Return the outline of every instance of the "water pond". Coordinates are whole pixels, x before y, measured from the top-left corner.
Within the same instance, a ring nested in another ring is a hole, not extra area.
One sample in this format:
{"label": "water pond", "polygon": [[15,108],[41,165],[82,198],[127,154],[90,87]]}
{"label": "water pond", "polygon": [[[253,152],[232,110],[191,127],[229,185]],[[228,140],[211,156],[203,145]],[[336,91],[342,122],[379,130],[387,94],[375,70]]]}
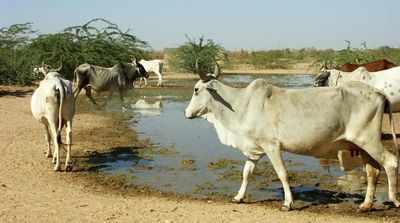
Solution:
{"label": "water pond", "polygon": [[[197,197],[211,197],[215,196],[232,197],[240,187],[242,167],[246,159],[239,151],[221,144],[218,140],[213,126],[205,120],[201,119],[188,120],[184,118],[183,112],[191,97],[195,81],[187,80],[166,81],[166,85],[170,84],[175,87],[135,89],[129,98],[131,107],[124,111],[133,117],[129,122],[130,127],[135,129],[142,140],[150,140],[153,146],[142,150],[137,154],[122,151],[116,154],[112,154],[113,159],[105,159],[103,163],[96,161],[95,165],[99,165],[99,170],[107,174],[128,176],[129,182],[135,185],[145,185],[164,192],[172,192]],[[294,192],[295,199],[310,203],[317,202],[321,203],[354,202],[358,203],[362,200],[365,186],[365,179],[364,174],[360,169],[344,174],[340,169],[336,160],[319,160],[315,158],[285,153],[283,157],[289,172],[289,179]],[[256,170],[249,183],[247,200],[254,201],[276,199],[282,199],[283,193],[281,184],[266,156],[258,164]],[[262,77],[272,84],[282,87],[295,88],[311,87],[313,77],[309,75],[230,75],[223,77],[223,81],[234,85],[243,86],[256,78]],[[386,186],[379,186],[377,200],[382,201],[386,199]]]}

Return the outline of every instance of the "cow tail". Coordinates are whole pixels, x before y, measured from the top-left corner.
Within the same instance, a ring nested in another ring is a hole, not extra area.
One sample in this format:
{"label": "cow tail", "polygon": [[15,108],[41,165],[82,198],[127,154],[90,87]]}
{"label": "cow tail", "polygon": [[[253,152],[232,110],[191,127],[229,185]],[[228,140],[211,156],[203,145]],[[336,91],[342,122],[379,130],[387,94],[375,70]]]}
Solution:
{"label": "cow tail", "polygon": [[392,136],[395,148],[395,153],[397,160],[396,177],[396,188],[398,185],[397,186],[398,182],[399,160],[399,150],[396,135],[394,120],[393,121],[392,107],[389,101],[386,98],[386,104],[388,109],[389,117],[389,121],[390,123]]}
{"label": "cow tail", "polygon": [[62,124],[63,126],[62,118],[63,104],[65,97],[65,93],[64,86],[62,82],[62,80],[59,80],[57,89],[58,88],[60,100],[59,103],[58,120],[57,138],[58,142],[61,143],[61,134]]}
{"label": "cow tail", "polygon": [[77,67],[74,71],[73,82],[72,80],[73,92],[73,96],[75,101],[75,93],[78,89],[78,82],[77,84],[78,80],[78,76],[77,78],[78,74],[78,69]]}

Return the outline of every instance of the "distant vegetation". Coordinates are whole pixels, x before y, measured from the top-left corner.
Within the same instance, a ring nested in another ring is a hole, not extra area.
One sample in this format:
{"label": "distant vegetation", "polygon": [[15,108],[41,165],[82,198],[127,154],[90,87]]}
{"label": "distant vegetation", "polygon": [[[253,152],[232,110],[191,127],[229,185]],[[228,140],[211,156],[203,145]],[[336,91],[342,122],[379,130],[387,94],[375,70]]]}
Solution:
{"label": "distant vegetation", "polygon": [[293,49],[270,50],[266,51],[249,51],[243,50],[235,52],[228,52],[229,64],[229,68],[236,68],[239,66],[251,67],[255,69],[288,69],[293,68],[294,65],[300,63],[307,63],[312,66],[319,67],[325,64],[332,68],[337,67],[345,63],[351,63],[360,64],[381,59],[387,59],[397,64],[400,64],[400,48],[393,48],[386,46],[380,47],[376,49],[371,49],[367,48],[366,43],[362,43],[360,48],[355,48],[351,47],[351,43],[347,41],[347,45],[345,49],[339,50],[327,49],[321,50],[313,48]]}
{"label": "distant vegetation", "polygon": [[33,67],[43,62],[57,68],[62,62],[63,67],[61,72],[67,79],[72,79],[74,68],[82,63],[90,63],[102,66],[111,66],[119,62],[130,62],[133,55],[138,59],[143,58],[147,59],[152,58],[166,59],[168,71],[177,72],[195,72],[195,62],[198,58],[200,72],[212,72],[216,61],[225,68],[236,69],[289,69],[300,63],[310,64],[316,67],[326,64],[333,68],[347,62],[360,64],[379,59],[387,59],[400,65],[400,48],[385,46],[374,49],[368,49],[366,42],[361,43],[360,47],[353,47],[348,40],[342,50],[306,48],[300,49],[285,49],[261,51],[249,51],[245,50],[229,52],[212,40],[203,37],[197,38],[191,38],[187,36],[187,41],[179,47],[159,52],[152,51],[149,45],[144,41],[137,38],[130,30],[122,31],[118,25],[101,18],[96,18],[82,25],[67,27],[62,32],[51,34],[41,34],[32,27],[32,23],[16,24],[6,27],[0,28],[0,84],[15,84],[26,85],[40,78],[33,75]]}

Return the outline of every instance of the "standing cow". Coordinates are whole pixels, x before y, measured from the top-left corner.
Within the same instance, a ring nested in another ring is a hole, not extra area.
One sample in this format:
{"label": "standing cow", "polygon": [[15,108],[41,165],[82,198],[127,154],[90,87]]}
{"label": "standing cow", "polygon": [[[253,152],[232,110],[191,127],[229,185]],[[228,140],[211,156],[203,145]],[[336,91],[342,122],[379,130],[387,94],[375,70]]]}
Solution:
{"label": "standing cow", "polygon": [[[158,77],[158,81],[157,86],[162,86],[162,77],[163,61],[161,60],[155,59],[157,60],[151,60],[147,61],[147,60],[142,59],[137,63],[141,64],[147,73],[155,73]],[[147,78],[145,78],[145,83],[147,83]]]}
{"label": "standing cow", "polygon": [[135,64],[129,63],[119,63],[109,68],[102,67],[89,64],[85,63],[80,65],[75,69],[74,74],[74,85],[76,86],[74,90],[74,96],[76,100],[81,90],[84,88],[87,96],[92,102],[93,104],[97,104],[91,94],[91,89],[95,90],[96,92],[109,91],[111,96],[114,90],[118,90],[122,103],[125,93],[126,89],[132,88],[134,82],[139,76],[139,72]]}
{"label": "standing cow", "polygon": [[239,149],[248,158],[243,169],[243,181],[238,194],[234,197],[234,201],[239,202],[243,200],[247,187],[249,174],[253,172],[257,162],[264,154],[268,156],[283,186],[284,194],[284,200],[282,210],[291,210],[293,199],[288,180],[287,170],[282,159],[282,151],[322,158],[335,158],[339,149],[345,149],[352,145],[356,145],[362,155],[366,168],[368,181],[367,190],[364,202],[360,206],[360,210],[371,210],[373,203],[373,198],[381,165],[387,174],[389,199],[399,208],[400,204],[396,197],[397,157],[385,148],[381,141],[381,127],[386,98],[374,89],[362,83],[353,82],[334,88],[284,89],[273,86],[260,79],[254,81],[245,88],[234,88],[203,75],[203,80],[197,81],[192,98],[185,111],[186,118],[203,117],[214,125],[219,139],[222,143]]}
{"label": "standing cow", "polygon": [[[31,101],[31,110],[34,118],[43,124],[46,132],[45,136],[48,144],[47,157],[53,157],[54,169],[56,171],[60,170],[60,155],[61,135],[61,131],[64,125],[66,125],[66,132],[67,154],[65,164],[66,171],[72,170],[72,164],[70,160],[72,137],[72,121],[75,113],[74,98],[72,92],[72,86],[68,80],[63,79],[59,73],[55,72],[48,72],[44,80],[41,81],[39,86],[33,93]],[[54,147],[54,154],[51,153],[51,143]]]}

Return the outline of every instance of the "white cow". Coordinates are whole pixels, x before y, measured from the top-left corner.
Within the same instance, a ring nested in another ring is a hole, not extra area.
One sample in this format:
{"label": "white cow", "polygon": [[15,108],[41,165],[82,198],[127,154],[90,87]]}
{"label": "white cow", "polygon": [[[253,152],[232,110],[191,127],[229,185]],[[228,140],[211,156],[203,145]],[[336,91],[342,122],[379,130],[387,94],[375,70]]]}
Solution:
{"label": "white cow", "polygon": [[[39,86],[33,93],[31,101],[31,110],[34,118],[43,124],[46,132],[45,136],[48,144],[48,149],[46,155],[48,158],[53,156],[54,170],[56,171],[60,170],[60,156],[61,134],[62,127],[66,124],[66,133],[67,153],[65,165],[66,171],[72,170],[72,164],[70,160],[72,137],[72,122],[75,111],[74,98],[72,92],[72,86],[70,81],[61,78],[60,74],[56,72],[49,72],[44,80],[41,81]],[[54,147],[54,154],[51,153],[51,143]]]}
{"label": "white cow", "polygon": [[[158,77],[158,81],[157,86],[161,86],[162,84],[162,76],[163,60],[157,60],[159,59],[153,60],[149,60],[149,61],[142,59],[137,63],[140,63],[144,68],[146,72],[151,73],[151,72],[156,74]],[[147,79],[145,76],[145,83],[147,86]]]}
{"label": "white cow", "polygon": [[316,77],[313,85],[317,87],[322,86],[337,86],[343,83],[350,81],[359,81],[367,84],[383,92],[386,96],[390,102],[393,112],[400,112],[400,67],[395,67],[385,70],[375,72],[371,72],[367,71],[365,67],[360,67],[352,72],[344,72],[336,69],[324,70]]}
{"label": "white cow", "polygon": [[287,171],[281,156],[281,150],[303,155],[307,155],[322,158],[335,158],[339,148],[343,149],[350,148],[350,145],[356,145],[363,157],[368,177],[368,185],[364,202],[360,206],[360,210],[368,210],[372,208],[374,194],[380,167],[383,166],[388,178],[388,189],[389,199],[399,208],[400,203],[396,198],[397,157],[385,148],[381,141],[381,127],[386,98],[374,89],[364,84],[357,82],[351,82],[335,88],[284,89],[273,86],[260,79],[254,81],[245,88],[234,88],[226,85],[217,80],[206,80],[203,75],[203,80],[197,81],[192,98],[185,111],[186,118],[203,117],[213,124],[221,143],[237,148],[248,158],[243,169],[243,181],[238,194],[234,197],[234,201],[239,202],[244,198],[248,182],[248,177],[253,171],[257,162],[264,154],[268,156],[283,186],[284,192],[284,202],[281,210],[291,210],[293,201],[292,194],[289,186]]}

